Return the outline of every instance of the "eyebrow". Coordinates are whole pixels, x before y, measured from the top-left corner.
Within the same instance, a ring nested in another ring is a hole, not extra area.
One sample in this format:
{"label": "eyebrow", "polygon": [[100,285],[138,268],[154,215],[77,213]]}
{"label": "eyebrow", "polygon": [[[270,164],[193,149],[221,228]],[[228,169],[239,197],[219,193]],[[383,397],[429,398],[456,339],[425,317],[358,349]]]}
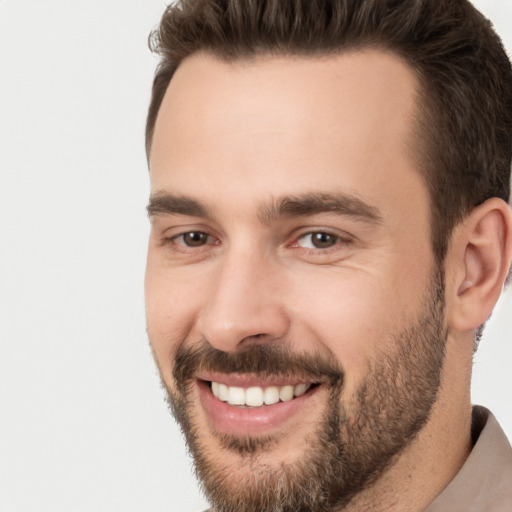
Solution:
{"label": "eyebrow", "polygon": [[[283,218],[307,216],[330,212],[377,224],[382,223],[382,216],[378,208],[370,205],[353,194],[339,193],[334,194],[322,193],[308,193],[303,195],[287,196],[272,199],[268,204],[261,205],[258,211],[258,217],[261,223],[268,224]],[[151,196],[147,209],[149,217],[158,215],[173,214],[206,218],[212,216],[207,207],[198,201],[188,196],[177,196],[163,192],[158,192]]]}
{"label": "eyebrow", "polygon": [[288,196],[275,199],[268,205],[262,206],[259,211],[259,218],[262,223],[268,224],[281,218],[305,216],[330,212],[377,224],[382,223],[382,216],[378,208],[370,205],[355,195],[342,193],[331,194],[323,193],[309,193],[304,195],[292,196]]}
{"label": "eyebrow", "polygon": [[208,217],[209,213],[205,206],[196,200],[186,196],[177,196],[163,192],[157,192],[156,194],[152,195],[146,208],[149,217],[167,214],[177,214],[189,216]]}

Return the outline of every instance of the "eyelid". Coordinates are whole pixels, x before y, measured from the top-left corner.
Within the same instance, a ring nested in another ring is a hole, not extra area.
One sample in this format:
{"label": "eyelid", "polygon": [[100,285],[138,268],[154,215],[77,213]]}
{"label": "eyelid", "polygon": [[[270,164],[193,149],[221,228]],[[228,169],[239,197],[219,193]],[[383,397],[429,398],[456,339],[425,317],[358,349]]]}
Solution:
{"label": "eyelid", "polygon": [[[298,251],[297,255],[307,258],[311,258],[315,261],[328,261],[324,258],[329,258],[328,262],[333,258],[343,257],[356,240],[355,237],[345,231],[341,231],[333,228],[317,227],[308,227],[300,230],[294,235],[291,243],[287,246],[294,251]],[[336,241],[330,246],[324,248],[320,247],[305,247],[300,245],[300,240],[309,235],[313,235],[317,233],[322,233],[336,238]]]}
{"label": "eyelid", "polygon": [[203,232],[214,237],[218,237],[216,230],[207,224],[199,220],[195,221],[195,219],[167,219],[167,221],[162,223],[157,231],[160,235],[162,237],[170,238],[175,237],[192,232]]}
{"label": "eyelid", "polygon": [[200,231],[195,230],[191,231],[188,231],[174,236],[172,239],[174,241],[181,239],[183,245],[190,248],[193,248],[193,246],[187,245],[185,242],[185,236],[189,235],[193,233],[196,234],[205,235],[206,239],[204,244],[200,245],[208,245],[209,243],[209,239],[210,241],[213,237],[207,233],[203,231]]}
{"label": "eyelid", "polygon": [[[203,248],[219,244],[219,237],[209,228],[203,225],[195,225],[183,225],[170,227],[164,230],[159,237],[160,245],[164,246],[167,245],[173,245],[177,250],[190,251],[198,251]],[[208,241],[204,244],[195,247],[186,245],[184,242],[182,237],[190,233],[201,233],[206,235]],[[179,242],[180,237],[183,240]]]}
{"label": "eyelid", "polygon": [[306,236],[320,233],[328,235],[336,238],[343,242],[349,243],[354,240],[354,236],[350,235],[349,233],[332,228],[317,227],[309,228],[301,228],[293,237],[294,242],[292,243],[297,243],[298,240]]}

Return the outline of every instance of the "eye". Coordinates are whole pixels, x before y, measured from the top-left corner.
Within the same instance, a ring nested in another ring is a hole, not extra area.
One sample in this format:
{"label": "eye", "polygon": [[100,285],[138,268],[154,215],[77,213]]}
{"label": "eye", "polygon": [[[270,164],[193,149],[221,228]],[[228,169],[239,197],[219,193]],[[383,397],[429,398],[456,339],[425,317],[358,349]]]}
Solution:
{"label": "eye", "polygon": [[191,248],[200,247],[213,242],[213,238],[205,232],[197,231],[191,231],[189,232],[183,233],[177,236],[172,239],[174,242]]}
{"label": "eye", "polygon": [[327,249],[332,247],[339,243],[342,239],[338,236],[327,232],[319,231],[304,234],[298,239],[297,244],[300,247],[310,249]]}

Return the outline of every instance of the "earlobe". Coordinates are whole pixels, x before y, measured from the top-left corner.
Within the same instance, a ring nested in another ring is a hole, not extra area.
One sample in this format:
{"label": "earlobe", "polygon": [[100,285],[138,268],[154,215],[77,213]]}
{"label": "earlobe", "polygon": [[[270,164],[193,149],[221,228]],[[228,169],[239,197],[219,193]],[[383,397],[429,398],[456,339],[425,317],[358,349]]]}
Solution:
{"label": "earlobe", "polygon": [[457,271],[454,277],[454,294],[450,302],[449,322],[452,328],[461,331],[474,330],[484,323],[490,315],[501,293],[510,268],[512,253],[512,216],[509,206],[499,198],[492,198],[475,208],[454,232],[450,257],[457,260],[453,266]]}

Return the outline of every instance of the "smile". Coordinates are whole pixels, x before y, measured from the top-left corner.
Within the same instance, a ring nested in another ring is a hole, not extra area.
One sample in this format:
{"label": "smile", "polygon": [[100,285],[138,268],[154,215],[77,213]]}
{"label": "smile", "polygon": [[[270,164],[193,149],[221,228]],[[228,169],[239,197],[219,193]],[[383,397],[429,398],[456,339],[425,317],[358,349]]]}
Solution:
{"label": "smile", "polygon": [[263,387],[255,386],[244,389],[243,387],[231,386],[221,383],[211,381],[211,390],[214,396],[223,402],[225,402],[232,406],[260,407],[266,405],[273,405],[279,402],[287,402],[302,395],[311,388],[311,384],[302,383],[295,385],[273,386]]}
{"label": "smile", "polygon": [[238,436],[270,434],[285,427],[291,421],[300,421],[307,412],[311,413],[311,405],[317,401],[315,397],[324,386],[317,382],[305,382],[299,379],[273,378],[263,379],[255,376],[235,374],[212,374],[203,374],[196,379],[196,387],[203,410],[210,425],[215,431]]}

